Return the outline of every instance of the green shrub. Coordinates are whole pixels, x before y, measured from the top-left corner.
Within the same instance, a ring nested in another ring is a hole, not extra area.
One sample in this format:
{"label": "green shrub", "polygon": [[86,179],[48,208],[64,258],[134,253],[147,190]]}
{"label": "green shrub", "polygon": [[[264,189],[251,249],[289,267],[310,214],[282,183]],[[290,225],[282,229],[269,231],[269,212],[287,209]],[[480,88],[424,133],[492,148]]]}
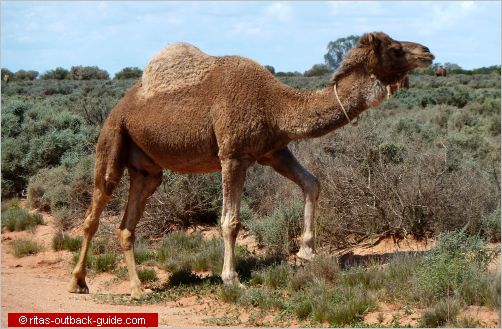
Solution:
{"label": "green shrub", "polygon": [[344,325],[356,322],[361,321],[365,313],[374,308],[375,304],[374,300],[370,298],[367,294],[362,293],[358,294],[355,294],[349,298],[347,302],[334,305],[336,306],[330,309],[327,315],[327,319],[331,325],[337,326]]}
{"label": "green shrub", "polygon": [[403,145],[395,143],[383,143],[379,145],[379,151],[382,158],[384,162],[389,162],[397,164],[403,162],[406,151],[405,147]]}
{"label": "green shrub", "polygon": [[19,205],[15,204],[2,211],[2,227],[7,229],[11,231],[23,231],[27,229],[31,229],[35,228],[38,224],[43,224],[43,220],[41,215],[37,213],[31,213],[27,210],[18,206]]}
{"label": "green shrub", "polygon": [[39,74],[37,71],[31,70],[26,71],[24,70],[17,70],[19,71],[15,72],[13,78],[16,80],[35,80],[36,78]]}
{"label": "green shrub", "polygon": [[[312,312],[312,316],[315,321],[322,322],[328,321],[332,326],[341,326],[351,324],[360,321],[365,313],[377,306],[375,304],[374,298],[367,293],[357,289],[348,290],[344,292],[336,290],[325,289],[320,291],[312,291],[310,297],[313,303]],[[319,286],[320,290],[324,286]]]}
{"label": "green shrub", "polygon": [[156,274],[155,270],[151,269],[139,269],[137,272],[139,278],[142,283],[153,282],[158,280],[157,274]]}
{"label": "green shrub", "polygon": [[135,248],[134,252],[136,264],[142,264],[156,259],[156,255],[154,251],[144,249],[140,248]]}
{"label": "green shrub", "polygon": [[109,75],[107,71],[99,69],[97,66],[73,66],[70,71],[70,75],[71,79],[76,80],[90,80],[94,79],[103,80],[109,80]]}
{"label": "green shrub", "polygon": [[308,284],[312,282],[314,278],[310,271],[305,269],[301,269],[292,273],[294,274],[290,276],[288,284],[288,288],[292,291],[299,291],[307,288]]}
{"label": "green shrub", "polygon": [[288,255],[291,250],[299,249],[294,238],[299,237],[300,229],[300,223],[303,216],[303,205],[299,200],[295,200],[288,205],[279,204],[271,215],[265,217],[260,220],[250,221],[246,222],[245,224],[252,234],[257,238],[258,242],[266,247],[268,252],[274,255]]}
{"label": "green shrub", "polygon": [[215,272],[220,272],[223,264],[223,241],[219,238],[214,238],[208,241],[204,240],[202,236],[198,234],[187,235],[179,231],[168,234],[162,241],[162,243],[157,253],[157,259],[163,267],[171,271],[180,270],[184,268],[199,271],[205,271],[209,270]]}
{"label": "green shrub", "polygon": [[372,268],[354,267],[344,272],[340,279],[341,283],[351,286],[362,286],[367,289],[376,290],[381,289],[384,285],[386,281],[385,273],[381,271],[376,270]]}
{"label": "green shrub", "polygon": [[336,280],[340,273],[340,268],[338,262],[336,258],[332,256],[324,254],[318,254],[305,268],[308,273],[314,278],[318,280],[321,280],[326,283],[332,283]]}
{"label": "green shrub", "polygon": [[468,305],[477,305],[500,309],[500,278],[499,274],[495,275],[489,273],[487,274],[480,275],[475,279],[463,282],[459,289],[459,296],[464,303]]}
{"label": "green shrub", "polygon": [[116,254],[109,253],[105,253],[90,257],[90,268],[98,273],[106,272],[110,272],[114,270],[116,266],[118,260]]}
{"label": "green shrub", "polygon": [[73,167],[69,169],[65,166],[60,166],[41,170],[30,179],[30,183],[28,187],[28,203],[34,208],[53,211],[52,212],[58,222],[59,229],[67,230],[74,226],[74,220],[77,218],[83,218],[91,200],[93,175],[94,156],[87,156],[82,158]]}
{"label": "green shrub", "polygon": [[70,72],[67,70],[61,67],[57,67],[57,68],[53,70],[49,70],[40,76],[41,79],[46,80],[54,79],[55,80],[62,80],[69,79],[70,77]]}
{"label": "green shrub", "polygon": [[238,302],[241,297],[243,293],[243,291],[241,287],[237,284],[234,284],[230,285],[226,285],[222,287],[221,293],[221,297],[224,302],[229,302],[234,303]]}
{"label": "green shrub", "polygon": [[468,237],[463,231],[456,231],[443,234],[439,238],[437,246],[426,256],[423,259],[416,271],[417,277],[417,286],[418,294],[424,302],[436,301],[453,296],[461,297],[467,286],[476,285],[491,258],[489,251],[486,250],[484,241],[475,236]]}
{"label": "green shrub", "polygon": [[136,79],[141,78],[143,71],[137,67],[127,67],[116,73],[114,79]]}
{"label": "green shrub", "polygon": [[485,216],[481,220],[481,227],[486,238],[491,242],[501,242],[501,216],[500,207],[493,212]]}
{"label": "green shrub", "polygon": [[53,250],[57,251],[62,250],[66,250],[74,252],[78,251],[81,247],[82,242],[82,238],[81,237],[77,238],[73,238],[63,232],[58,232],[53,238],[52,242],[52,246]]}
{"label": "green shrub", "polygon": [[19,238],[12,240],[9,244],[13,252],[14,256],[19,258],[22,257],[36,254],[42,250],[42,246],[36,242],[29,239]]}
{"label": "green shrub", "polygon": [[312,302],[308,300],[302,300],[295,304],[294,308],[294,312],[298,319],[303,320],[304,320],[309,317],[312,312],[313,309]]}
{"label": "green shrub", "polygon": [[196,174],[183,175],[165,171],[163,177],[162,183],[152,197],[144,216],[144,224],[140,224],[139,232],[147,232],[148,236],[160,237],[164,236],[167,232],[171,232],[181,229],[185,229],[198,225],[212,225],[217,224],[219,220],[222,203],[221,174],[200,175]]}
{"label": "green shrub", "polygon": [[287,286],[289,281],[289,268],[286,263],[281,265],[273,266],[269,267],[264,270],[262,275],[263,277],[263,281],[265,285],[272,289],[282,288]]}

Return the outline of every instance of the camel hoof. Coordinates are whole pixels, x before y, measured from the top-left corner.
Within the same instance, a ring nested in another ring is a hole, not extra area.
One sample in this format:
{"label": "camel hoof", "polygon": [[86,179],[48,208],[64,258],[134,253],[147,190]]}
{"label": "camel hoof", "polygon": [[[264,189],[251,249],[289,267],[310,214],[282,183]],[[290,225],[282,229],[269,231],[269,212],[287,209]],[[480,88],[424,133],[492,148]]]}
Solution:
{"label": "camel hoof", "polygon": [[313,260],[314,256],[315,258],[315,253],[309,248],[310,249],[304,248],[306,249],[302,248],[302,250],[301,248],[297,254],[296,254],[298,258],[309,261]]}
{"label": "camel hoof", "polygon": [[134,289],[131,293],[131,299],[139,299],[149,294],[151,294],[154,292],[150,289],[145,289],[139,288],[141,289]]}
{"label": "camel hoof", "polygon": [[85,278],[84,280],[80,280],[73,278],[70,282],[67,289],[70,293],[85,294],[89,294],[89,289],[85,281]]}

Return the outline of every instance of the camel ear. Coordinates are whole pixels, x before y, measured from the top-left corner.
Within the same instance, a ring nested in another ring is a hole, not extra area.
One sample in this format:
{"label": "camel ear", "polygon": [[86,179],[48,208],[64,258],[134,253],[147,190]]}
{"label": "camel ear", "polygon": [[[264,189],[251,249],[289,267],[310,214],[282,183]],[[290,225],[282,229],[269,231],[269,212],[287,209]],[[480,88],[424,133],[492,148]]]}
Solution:
{"label": "camel ear", "polygon": [[359,43],[362,46],[367,47],[371,47],[377,52],[381,51],[380,50],[381,42],[380,36],[375,32],[371,33],[366,33],[361,36]]}

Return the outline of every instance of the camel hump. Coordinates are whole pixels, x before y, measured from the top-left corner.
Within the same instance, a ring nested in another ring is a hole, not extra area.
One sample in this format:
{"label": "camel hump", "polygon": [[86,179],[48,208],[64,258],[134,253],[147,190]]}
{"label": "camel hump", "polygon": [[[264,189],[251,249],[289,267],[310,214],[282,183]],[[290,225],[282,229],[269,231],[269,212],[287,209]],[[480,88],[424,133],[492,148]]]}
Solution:
{"label": "camel hump", "polygon": [[142,77],[142,89],[144,96],[148,97],[156,95],[163,92],[172,91],[200,84],[214,67],[216,63],[216,58],[203,52],[193,45],[186,43],[176,43],[168,46],[163,49],[153,57],[146,67]]}

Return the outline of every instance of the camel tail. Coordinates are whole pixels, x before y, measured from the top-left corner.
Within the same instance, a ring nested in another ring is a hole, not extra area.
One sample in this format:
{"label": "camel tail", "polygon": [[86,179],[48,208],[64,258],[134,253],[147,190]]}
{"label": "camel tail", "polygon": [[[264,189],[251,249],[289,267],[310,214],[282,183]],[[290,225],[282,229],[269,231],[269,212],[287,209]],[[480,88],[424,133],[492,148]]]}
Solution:
{"label": "camel tail", "polygon": [[126,164],[129,137],[123,128],[115,126],[109,122],[106,122],[99,136],[96,152],[96,161],[94,178],[96,187],[104,191],[107,195],[111,195],[113,191],[120,181]]}

